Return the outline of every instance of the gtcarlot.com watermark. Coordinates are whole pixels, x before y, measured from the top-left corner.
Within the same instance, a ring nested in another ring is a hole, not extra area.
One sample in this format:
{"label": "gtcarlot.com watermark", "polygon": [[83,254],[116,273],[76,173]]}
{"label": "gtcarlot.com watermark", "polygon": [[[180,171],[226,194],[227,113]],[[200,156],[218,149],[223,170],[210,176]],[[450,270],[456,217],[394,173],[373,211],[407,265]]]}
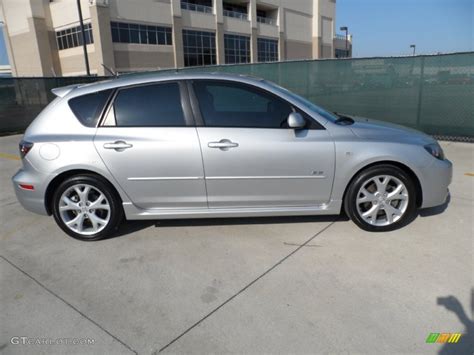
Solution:
{"label": "gtcarlot.com watermark", "polygon": [[10,343],[13,345],[95,345],[95,339],[89,338],[39,338],[23,336],[15,336],[10,338]]}

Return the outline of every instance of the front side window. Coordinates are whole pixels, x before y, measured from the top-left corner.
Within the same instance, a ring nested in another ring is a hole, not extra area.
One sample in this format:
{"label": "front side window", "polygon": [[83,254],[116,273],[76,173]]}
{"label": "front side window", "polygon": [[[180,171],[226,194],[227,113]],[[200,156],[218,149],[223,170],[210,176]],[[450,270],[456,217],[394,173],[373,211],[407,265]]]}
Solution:
{"label": "front side window", "polygon": [[287,102],[271,94],[259,89],[246,84],[211,81],[196,81],[193,85],[196,97],[197,97],[205,125],[211,127],[244,127],[267,128],[279,128],[286,127],[287,118],[293,110],[291,105]]}
{"label": "front side window", "polygon": [[164,83],[162,84],[157,84],[134,87],[123,89],[119,91],[114,101],[113,107],[115,115],[115,121],[117,126],[128,127],[147,127],[160,127],[186,126],[182,107],[179,86],[177,83]]}

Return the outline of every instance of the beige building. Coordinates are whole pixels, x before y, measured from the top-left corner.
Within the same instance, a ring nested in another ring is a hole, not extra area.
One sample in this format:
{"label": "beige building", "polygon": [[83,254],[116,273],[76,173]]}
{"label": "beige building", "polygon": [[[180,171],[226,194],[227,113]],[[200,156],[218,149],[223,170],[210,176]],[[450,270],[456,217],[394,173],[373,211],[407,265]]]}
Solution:
{"label": "beige building", "polygon": [[[346,41],[335,35],[336,0],[80,0],[85,29],[84,34],[91,74],[108,75],[106,67],[116,72],[127,72],[212,64],[250,63],[302,59],[332,58],[346,48]],[[3,23],[10,64],[14,76],[69,76],[86,74],[83,41],[76,0],[1,0],[0,19]]]}

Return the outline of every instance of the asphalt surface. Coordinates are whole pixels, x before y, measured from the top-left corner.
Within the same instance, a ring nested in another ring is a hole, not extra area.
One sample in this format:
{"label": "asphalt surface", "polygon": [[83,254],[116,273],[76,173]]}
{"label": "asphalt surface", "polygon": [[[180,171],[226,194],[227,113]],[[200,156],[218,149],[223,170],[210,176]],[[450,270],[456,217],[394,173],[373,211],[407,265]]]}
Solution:
{"label": "asphalt surface", "polygon": [[[443,353],[472,354],[474,293],[473,267],[474,167],[474,144],[443,143],[446,154],[455,164],[450,203],[445,206],[424,211],[407,227],[390,233],[377,234],[361,231],[351,221],[335,217],[262,218],[129,222],[122,227],[118,237],[98,242],[81,242],[68,237],[55,225],[54,220],[27,212],[16,201],[9,179],[20,166],[16,148],[21,136],[0,137],[0,352],[7,354],[111,353],[115,354],[198,353]],[[464,333],[458,344],[426,344],[429,333]],[[64,344],[75,340],[83,344]]]}

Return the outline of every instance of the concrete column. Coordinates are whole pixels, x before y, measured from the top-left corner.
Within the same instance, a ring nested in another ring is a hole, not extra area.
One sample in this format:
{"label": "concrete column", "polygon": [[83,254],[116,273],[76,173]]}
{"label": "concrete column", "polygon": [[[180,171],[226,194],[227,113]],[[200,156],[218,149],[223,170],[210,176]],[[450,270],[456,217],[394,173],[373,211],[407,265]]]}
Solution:
{"label": "concrete column", "polygon": [[283,32],[279,32],[279,39],[278,43],[279,49],[279,61],[283,61],[287,59],[286,50],[286,42],[285,33]]}
{"label": "concrete column", "polygon": [[94,5],[90,7],[90,11],[95,53],[95,62],[90,63],[92,69],[96,69],[99,76],[106,76],[111,75],[103,66],[102,64],[115,71],[115,62],[113,46],[110,23],[110,18],[109,7]]}
{"label": "concrete column", "polygon": [[312,57],[313,59],[317,59],[321,58],[321,37],[319,36],[315,36],[317,37],[313,37],[312,42]]}
{"label": "concrete column", "polygon": [[250,45],[251,49],[250,53],[251,57],[251,63],[257,63],[258,61],[258,28],[257,17],[256,4],[256,0],[250,0],[248,11],[251,28],[251,36],[250,41],[251,41]]}
{"label": "concrete column", "polygon": [[257,11],[256,0],[250,0],[248,7],[248,12],[250,23],[252,28],[257,28],[258,24],[257,19]]}
{"label": "concrete column", "polygon": [[182,24],[181,5],[180,0],[171,0],[171,8],[173,20],[172,30],[173,48],[174,60],[174,64],[175,68],[180,68],[184,67],[184,55],[182,33]]}
{"label": "concrete column", "polygon": [[224,28],[223,5],[223,0],[213,0],[213,10],[216,20],[216,61],[218,65],[225,64],[225,51],[224,32]]}
{"label": "concrete column", "polygon": [[[36,1],[34,5],[29,1],[2,0],[0,3],[2,7],[2,16],[5,24],[4,29],[8,37],[7,44],[8,56],[11,61],[14,75],[21,76],[53,76],[53,64],[51,38],[50,33],[52,29],[48,28],[46,19],[47,13],[46,8],[50,3],[44,0],[40,1]],[[26,14],[26,22],[18,21],[17,16],[19,9]]]}
{"label": "concrete column", "polygon": [[256,28],[252,28],[251,37],[251,63],[257,63],[258,61],[258,29]]}
{"label": "concrete column", "polygon": [[182,34],[182,16],[173,16],[173,27],[172,31],[173,45],[174,62],[175,68],[180,68],[184,67],[184,54]]}
{"label": "concrete column", "polygon": [[284,6],[279,6],[277,23],[279,31],[279,38],[278,42],[279,54],[279,61],[283,61],[287,59],[286,52],[286,46],[285,25],[285,11],[283,7]]}

